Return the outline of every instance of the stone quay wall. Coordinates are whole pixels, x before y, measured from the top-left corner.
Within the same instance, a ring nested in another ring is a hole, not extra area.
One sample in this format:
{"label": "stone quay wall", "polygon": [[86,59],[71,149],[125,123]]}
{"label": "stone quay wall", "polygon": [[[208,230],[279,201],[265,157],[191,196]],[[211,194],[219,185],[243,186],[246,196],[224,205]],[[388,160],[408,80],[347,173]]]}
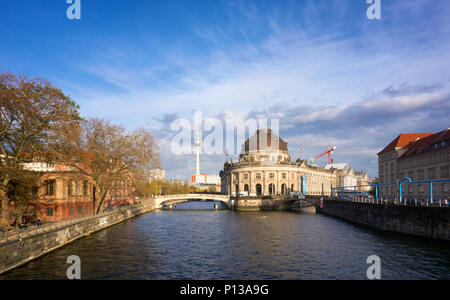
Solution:
{"label": "stone quay wall", "polygon": [[450,208],[446,207],[430,206],[410,206],[390,204],[365,203],[335,200],[324,200],[324,207],[317,210],[321,213],[359,224],[382,230],[407,234],[429,238],[444,240],[450,241]]}
{"label": "stone quay wall", "polygon": [[[313,207],[313,204],[307,201],[301,201],[297,199],[284,196],[267,196],[265,197],[240,197],[237,199],[235,199],[235,209],[238,211],[289,211],[299,211],[293,208],[294,204],[299,208]],[[298,206],[299,202],[302,204]],[[308,210],[309,213],[312,210]]]}
{"label": "stone quay wall", "polygon": [[13,240],[6,242],[0,242],[0,275],[59,248],[71,243],[78,239],[88,236],[93,233],[97,232],[142,214],[150,212],[159,209],[153,200],[149,200],[140,205],[126,207],[99,215],[63,223],[55,224],[45,228],[34,230],[32,234],[21,236]]}

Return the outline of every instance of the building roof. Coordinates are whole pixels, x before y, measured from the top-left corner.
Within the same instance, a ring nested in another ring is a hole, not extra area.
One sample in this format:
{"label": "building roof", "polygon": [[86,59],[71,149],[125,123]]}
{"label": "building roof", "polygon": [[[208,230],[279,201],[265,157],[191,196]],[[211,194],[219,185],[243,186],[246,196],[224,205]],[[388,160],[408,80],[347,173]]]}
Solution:
{"label": "building roof", "polygon": [[344,170],[349,167],[349,164],[347,163],[336,163],[334,164],[329,164],[325,166],[325,169],[329,170],[333,168],[334,169]]}
{"label": "building roof", "polygon": [[450,147],[450,127],[449,129],[433,134],[411,143],[408,148],[408,150],[400,157],[403,158],[409,157],[445,147]]}
{"label": "building roof", "polygon": [[273,134],[272,129],[260,129],[262,130],[257,130],[256,134],[245,142],[245,146],[244,150],[246,154],[251,151],[265,151],[269,150],[276,151],[288,151],[288,144],[282,139],[278,136]]}
{"label": "building roof", "polygon": [[380,155],[401,148],[408,146],[411,143],[418,140],[428,136],[432,135],[432,133],[407,133],[405,134],[401,134],[395,139],[379,153],[377,154]]}

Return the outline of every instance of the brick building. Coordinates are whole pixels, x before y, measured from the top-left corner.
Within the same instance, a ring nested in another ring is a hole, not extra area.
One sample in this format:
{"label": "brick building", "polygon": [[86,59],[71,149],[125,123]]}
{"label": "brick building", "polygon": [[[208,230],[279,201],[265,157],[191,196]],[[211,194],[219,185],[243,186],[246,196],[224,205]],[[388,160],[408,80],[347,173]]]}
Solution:
{"label": "brick building", "polygon": [[50,164],[38,162],[24,164],[24,170],[36,172],[40,174],[37,187],[35,187],[34,195],[36,200],[30,204],[37,210],[39,218],[43,221],[57,221],[92,214],[95,194],[95,185],[90,175],[78,167],[71,167],[60,164]]}

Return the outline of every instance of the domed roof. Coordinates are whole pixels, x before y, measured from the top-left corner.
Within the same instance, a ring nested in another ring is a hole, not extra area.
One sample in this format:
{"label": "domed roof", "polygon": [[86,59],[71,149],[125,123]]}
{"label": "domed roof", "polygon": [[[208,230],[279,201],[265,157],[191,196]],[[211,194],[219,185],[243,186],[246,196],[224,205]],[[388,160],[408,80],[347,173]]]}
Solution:
{"label": "domed roof", "polygon": [[258,151],[288,151],[288,143],[286,142],[278,136],[273,134],[271,129],[261,129],[257,130],[256,134],[245,142],[244,151],[246,153]]}

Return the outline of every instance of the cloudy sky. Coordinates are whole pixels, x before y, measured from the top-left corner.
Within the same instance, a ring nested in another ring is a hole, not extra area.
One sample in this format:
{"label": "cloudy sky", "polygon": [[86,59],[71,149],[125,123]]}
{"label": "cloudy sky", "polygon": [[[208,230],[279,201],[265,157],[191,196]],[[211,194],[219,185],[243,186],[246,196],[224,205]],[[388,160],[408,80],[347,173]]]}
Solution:
{"label": "cloudy sky", "polygon": [[[171,123],[178,118],[193,120],[193,110],[200,109],[205,118],[234,119],[272,118],[280,120],[280,134],[288,142],[292,159],[305,158],[322,153],[330,143],[338,147],[334,162],[348,162],[356,169],[367,170],[371,176],[377,176],[377,153],[401,132],[436,132],[450,127],[450,1],[381,0],[382,20],[368,20],[366,0],[307,0],[303,1],[275,0],[239,0],[235,1],[203,0],[146,1],[138,0],[81,0],[81,20],[67,20],[66,10],[69,6],[65,0],[1,0],[0,21],[0,68],[5,71],[47,78],[80,104],[82,116],[107,118],[130,129],[143,126],[151,130],[160,142],[162,164],[169,178],[187,179],[194,171],[195,163],[193,155],[176,155],[171,151],[170,142],[176,133],[170,130]],[[224,155],[202,155],[202,172],[218,173],[226,159]],[[323,159],[316,162],[324,165],[327,160]]]}

